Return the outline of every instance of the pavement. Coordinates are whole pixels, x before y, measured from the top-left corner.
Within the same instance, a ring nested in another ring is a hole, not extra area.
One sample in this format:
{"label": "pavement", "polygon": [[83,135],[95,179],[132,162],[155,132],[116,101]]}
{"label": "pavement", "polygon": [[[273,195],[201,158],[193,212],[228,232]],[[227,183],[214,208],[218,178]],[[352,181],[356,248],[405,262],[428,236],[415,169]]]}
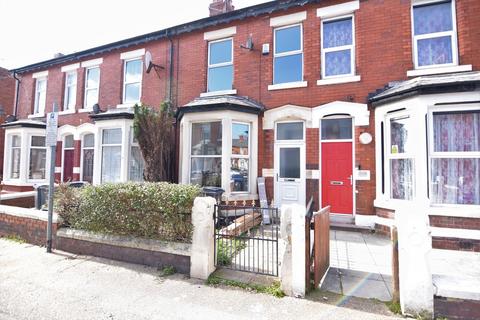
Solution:
{"label": "pavement", "polygon": [[167,277],[161,277],[156,269],[98,258],[79,256],[57,251],[53,254],[47,254],[44,248],[0,239],[0,320],[47,319],[51,320],[62,319],[208,319],[339,319],[392,319],[396,316],[369,312],[381,306],[376,303],[376,308],[371,308],[373,301],[362,300],[353,308],[345,307],[345,301],[339,303],[320,293],[320,300],[325,299],[329,303],[286,297],[281,299],[265,294],[258,294],[242,290],[222,287],[218,288],[205,285],[203,281],[189,279],[182,275],[174,275]]}
{"label": "pavement", "polygon": [[331,267],[321,287],[324,290],[347,296],[375,299],[382,301],[388,301],[392,300],[392,247],[390,239],[382,235],[356,232],[330,230],[330,261]]}

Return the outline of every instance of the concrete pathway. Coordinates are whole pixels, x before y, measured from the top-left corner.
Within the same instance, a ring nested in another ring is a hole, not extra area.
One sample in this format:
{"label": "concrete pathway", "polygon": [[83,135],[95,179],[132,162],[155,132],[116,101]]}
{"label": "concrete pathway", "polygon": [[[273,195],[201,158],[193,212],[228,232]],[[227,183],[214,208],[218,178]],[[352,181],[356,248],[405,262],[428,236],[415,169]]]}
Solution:
{"label": "concrete pathway", "polygon": [[[252,293],[241,290],[206,286],[203,281],[196,281],[177,275],[161,279],[155,269],[103,259],[76,256],[60,252],[53,254],[46,254],[44,248],[23,244],[0,239],[0,320],[45,319],[53,320],[60,319],[76,320],[101,319],[273,319],[277,320],[298,318],[305,319],[392,319],[392,316],[376,314],[307,300],[288,298],[279,299],[269,295]],[[363,307],[368,310],[369,303]]]}
{"label": "concrete pathway", "polygon": [[348,296],[352,296],[366,298],[374,298],[383,301],[390,301],[392,297],[391,241],[384,236],[355,232],[330,230],[330,259],[331,267],[323,284],[321,289]]}

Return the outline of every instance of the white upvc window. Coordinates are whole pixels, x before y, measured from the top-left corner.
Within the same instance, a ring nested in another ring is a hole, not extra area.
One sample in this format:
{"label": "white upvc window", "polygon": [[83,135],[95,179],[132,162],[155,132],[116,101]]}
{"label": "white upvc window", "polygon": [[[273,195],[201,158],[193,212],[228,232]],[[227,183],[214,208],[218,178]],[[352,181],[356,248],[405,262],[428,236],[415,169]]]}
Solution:
{"label": "white upvc window", "polygon": [[63,111],[71,111],[75,109],[76,100],[77,86],[77,74],[76,70],[74,71],[66,72],[65,75],[65,83],[64,102]]}
{"label": "white upvc window", "polygon": [[466,107],[461,108],[457,105],[429,110],[429,153],[430,175],[430,200],[433,205],[451,206],[466,205],[480,206],[480,110],[478,106]]}
{"label": "white upvc window", "polygon": [[99,92],[100,78],[100,67],[98,66],[90,67],[85,69],[85,84],[84,107],[85,110],[92,110],[94,104],[98,103]]}
{"label": "white upvc window", "polygon": [[414,149],[415,139],[412,135],[413,130],[412,125],[412,119],[410,115],[405,113],[395,113],[388,117],[386,122],[387,126],[386,145],[386,164],[389,172],[386,180],[387,184],[387,191],[389,189],[390,199],[403,200],[412,200],[415,196],[415,187],[414,182],[415,178],[414,161]]}
{"label": "white upvc window", "polygon": [[44,180],[46,177],[46,157],[47,151],[45,143],[45,136],[40,136],[34,135],[30,137],[29,156],[29,169],[28,180]]}
{"label": "white upvc window", "polygon": [[291,83],[303,81],[303,36],[302,23],[280,27],[274,29],[274,57],[273,80],[273,84]]}
{"label": "white upvc window", "polygon": [[41,78],[36,78],[34,109],[34,114],[44,114],[45,112],[46,102],[46,98],[47,78],[45,77]]}
{"label": "white upvc window", "polygon": [[114,182],[120,182],[121,178],[122,145],[122,128],[111,128],[107,129],[103,129],[101,132],[101,151],[102,155],[101,162],[101,183]]}
{"label": "white upvc window", "polygon": [[143,173],[144,173],[145,164],[141,150],[138,141],[134,135],[133,130],[130,130],[131,134],[130,148],[129,161],[129,181],[144,181],[144,177]]}
{"label": "white upvc window", "polygon": [[231,38],[217,40],[208,42],[208,72],[207,91],[210,92],[232,90],[233,86],[233,39]]}
{"label": "white upvc window", "polygon": [[355,47],[354,16],[352,15],[345,16],[322,20],[322,27],[321,46],[322,50],[321,54],[322,70],[322,78],[325,79],[338,77],[353,76],[355,73]]}
{"label": "white upvc window", "polygon": [[124,60],[124,66],[123,89],[123,103],[125,104],[136,103],[140,102],[141,96],[142,77],[143,69],[142,71],[143,65],[142,59],[139,58]]}
{"label": "white upvc window", "polygon": [[230,189],[232,193],[241,192],[249,192],[250,160],[250,137],[251,127],[249,123],[237,122],[233,122],[231,131],[232,143],[230,166]]}
{"label": "white upvc window", "polygon": [[11,135],[10,138],[11,151],[10,156],[10,179],[19,179],[20,177],[21,163],[21,136],[19,135]]}
{"label": "white upvc window", "polygon": [[95,142],[95,135],[91,133],[86,133],[88,134],[83,135],[82,140],[81,166],[81,180],[91,183],[93,182],[94,168],[94,164]]}
{"label": "white upvc window", "polygon": [[412,27],[413,41],[414,63],[416,69],[446,66],[458,65],[457,31],[456,27],[455,0],[448,0],[446,1],[437,1],[415,4],[412,7]]}

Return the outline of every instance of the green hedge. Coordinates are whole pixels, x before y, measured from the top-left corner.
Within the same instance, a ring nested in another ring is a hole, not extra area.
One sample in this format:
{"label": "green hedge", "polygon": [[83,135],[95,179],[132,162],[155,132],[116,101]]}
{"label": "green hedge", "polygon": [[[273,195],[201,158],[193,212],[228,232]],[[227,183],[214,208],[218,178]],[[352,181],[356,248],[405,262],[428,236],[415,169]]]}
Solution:
{"label": "green hedge", "polygon": [[105,233],[123,235],[128,235],[172,241],[190,242],[192,233],[191,212],[194,200],[199,194],[200,190],[197,186],[172,184],[164,182],[154,183],[130,183],[105,184],[77,189],[62,185],[58,187],[55,196],[55,210],[63,219],[65,224],[73,228]]}

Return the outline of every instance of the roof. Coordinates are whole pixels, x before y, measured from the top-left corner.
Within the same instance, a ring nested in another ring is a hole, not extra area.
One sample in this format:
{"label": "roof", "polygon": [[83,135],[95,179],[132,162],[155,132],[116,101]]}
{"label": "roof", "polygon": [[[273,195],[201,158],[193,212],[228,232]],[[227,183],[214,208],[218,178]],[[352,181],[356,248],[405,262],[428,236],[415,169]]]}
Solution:
{"label": "roof", "polygon": [[480,82],[480,72],[476,71],[470,71],[472,72],[453,73],[436,75],[422,76],[404,81],[391,82],[383,88],[369,95],[369,102],[376,105],[395,99],[404,98],[413,94],[429,94],[443,92],[449,87],[456,90],[467,91],[475,90]]}
{"label": "roof", "polygon": [[142,44],[153,41],[211,27],[261,15],[303,6],[312,3],[318,3],[324,0],[278,0],[264,3],[205,18],[179,25],[142,35],[126,39],[70,54],[18,68],[10,70],[11,72],[22,73],[49,68],[49,67],[83,59],[115,50]]}
{"label": "roof", "polygon": [[122,119],[133,119],[134,117],[134,112],[133,108],[111,108],[104,112],[96,113],[90,113],[89,117],[94,120],[99,121],[103,120]]}
{"label": "roof", "polygon": [[23,119],[25,120],[18,120],[10,122],[7,122],[0,124],[1,129],[2,128],[25,127],[32,128],[41,128],[45,129],[47,124],[43,121],[27,119]]}
{"label": "roof", "polygon": [[221,96],[203,97],[197,98],[177,110],[177,118],[181,118],[186,113],[211,111],[220,110],[229,110],[242,112],[255,114],[259,114],[264,111],[265,107],[261,104],[247,97],[232,95],[219,95]]}

